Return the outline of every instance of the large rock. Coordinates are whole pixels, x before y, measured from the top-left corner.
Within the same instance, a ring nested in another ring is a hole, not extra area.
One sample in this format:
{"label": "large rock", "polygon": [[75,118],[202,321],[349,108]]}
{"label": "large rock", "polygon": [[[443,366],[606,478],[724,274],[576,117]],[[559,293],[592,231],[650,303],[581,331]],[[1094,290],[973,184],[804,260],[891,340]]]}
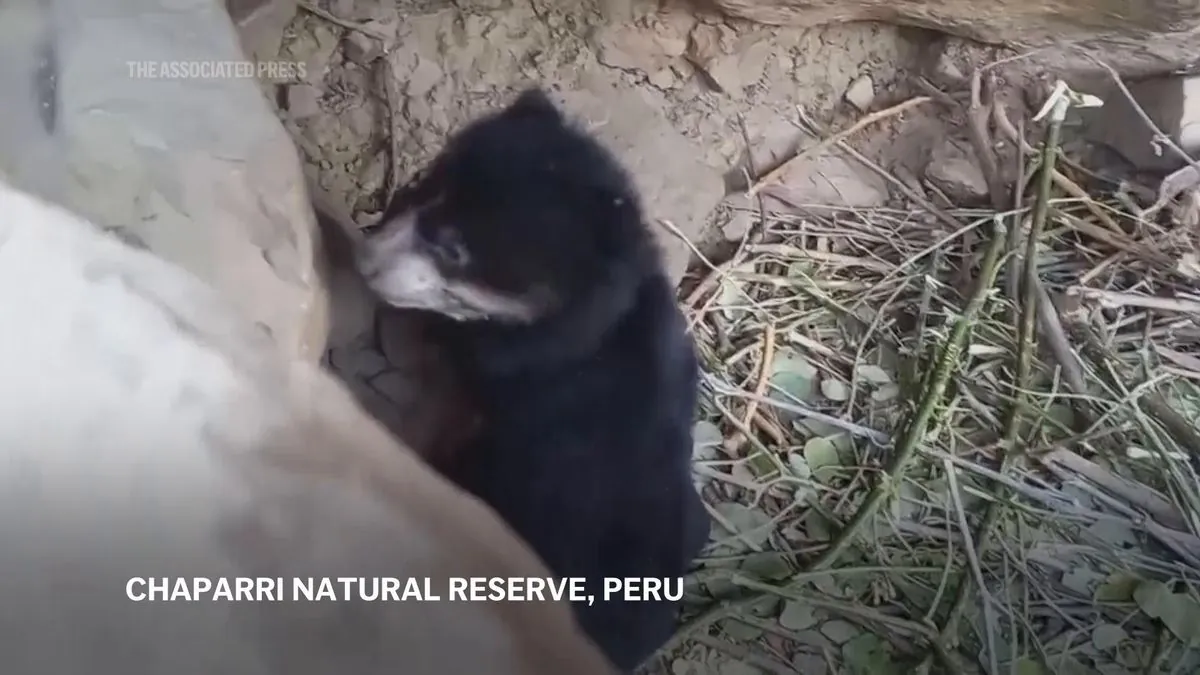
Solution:
{"label": "large rock", "polygon": [[704,0],[729,15],[768,24],[806,26],[849,21],[872,20],[936,29],[989,43],[1039,43],[1110,34],[1129,37],[1186,32],[1200,25],[1200,0]]}
{"label": "large rock", "polygon": [[[217,294],[175,265],[99,234],[95,226],[0,182],[0,486],[0,629],[5,675],[56,673],[307,675],[347,672],[359,675],[490,673],[496,675],[616,675],[577,624],[566,601],[458,602],[448,594],[453,579],[532,579],[552,576],[534,553],[485,505],[447,482],[372,421],[331,376],[311,363],[287,357]],[[412,598],[407,582],[436,594]],[[346,581],[347,575],[367,579],[363,587]],[[380,595],[393,581],[395,596]]]}
{"label": "large rock", "polygon": [[327,294],[316,270],[316,226],[295,147],[263,96],[255,67],[248,60],[221,0],[13,0],[0,4],[0,90],[5,92],[0,111],[0,177],[89,218],[125,239],[182,266],[222,291],[242,312],[276,340],[285,353],[316,361],[323,351],[327,330]]}

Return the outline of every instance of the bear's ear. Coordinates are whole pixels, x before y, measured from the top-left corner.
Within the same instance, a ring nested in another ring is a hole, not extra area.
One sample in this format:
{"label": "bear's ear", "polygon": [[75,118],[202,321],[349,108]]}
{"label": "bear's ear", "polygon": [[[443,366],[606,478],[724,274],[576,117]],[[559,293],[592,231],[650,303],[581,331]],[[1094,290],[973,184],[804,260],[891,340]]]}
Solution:
{"label": "bear's ear", "polygon": [[542,89],[534,87],[526,90],[519,95],[509,108],[510,112],[525,115],[551,118],[555,120],[561,120],[561,113]]}

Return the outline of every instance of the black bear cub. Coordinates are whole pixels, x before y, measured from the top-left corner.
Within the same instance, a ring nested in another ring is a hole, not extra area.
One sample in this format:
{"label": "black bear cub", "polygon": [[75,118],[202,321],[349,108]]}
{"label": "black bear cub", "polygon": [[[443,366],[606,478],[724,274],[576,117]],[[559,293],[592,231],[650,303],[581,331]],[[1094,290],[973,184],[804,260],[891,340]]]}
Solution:
{"label": "black bear cub", "polygon": [[690,465],[698,372],[695,352],[631,181],[616,159],[589,135],[571,125],[543,92],[534,88],[497,114],[475,121],[454,135],[422,176],[395,195],[380,224],[361,244],[357,264],[369,284],[386,304],[440,314],[436,332],[480,414],[480,430],[454,466],[443,470],[447,477],[489,505],[523,537],[558,577],[585,577],[595,602],[574,605],[579,623],[620,669],[632,670],[668,640],[675,627],[676,602],[625,602],[620,593],[604,601],[603,578],[675,578],[685,573],[707,540],[710,521],[693,486]]}

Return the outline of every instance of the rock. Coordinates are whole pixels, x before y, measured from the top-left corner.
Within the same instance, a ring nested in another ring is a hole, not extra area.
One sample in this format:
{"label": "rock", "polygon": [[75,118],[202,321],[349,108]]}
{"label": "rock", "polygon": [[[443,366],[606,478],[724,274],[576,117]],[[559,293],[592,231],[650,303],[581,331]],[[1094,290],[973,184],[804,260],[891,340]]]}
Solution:
{"label": "rock", "polygon": [[737,192],[726,197],[722,204],[728,209],[729,219],[720,227],[726,240],[736,242],[742,240],[754,225],[758,222],[759,216],[752,199],[747,199],[743,192]]}
{"label": "rock", "polygon": [[602,26],[594,33],[592,41],[595,46],[597,58],[602,64],[612,67],[652,73],[666,67],[672,59],[683,55],[688,45],[686,33],[677,33],[672,25],[659,21],[652,21],[645,25],[610,24]]}
{"label": "rock", "polygon": [[334,0],[329,7],[330,13],[339,18],[353,22],[362,22],[374,18],[378,6],[385,3],[379,3],[372,0]]}
{"label": "rock", "polygon": [[357,31],[349,31],[346,36],[343,43],[343,52],[348,59],[361,65],[368,65],[383,54],[383,46],[378,39]]}
{"label": "rock", "polygon": [[699,24],[691,31],[686,54],[689,61],[704,72],[711,84],[724,93],[739,98],[744,94],[744,88],[760,80],[773,53],[771,42],[751,39],[739,40],[734,32],[726,25]]}
{"label": "rock", "polygon": [[650,85],[663,90],[672,89],[678,87],[681,83],[673,68],[669,67],[665,67],[649,76],[647,81]]}
{"label": "rock", "polygon": [[953,54],[946,49],[946,41],[942,41],[942,45],[938,48],[934,54],[932,63],[929,69],[931,79],[937,84],[951,88],[956,88],[964,85],[967,81],[967,77],[956,62]]}
{"label": "rock", "polygon": [[925,171],[925,177],[955,202],[974,202],[988,197],[988,189],[986,180],[972,149],[964,148],[953,142],[947,142],[932,152],[931,160]]}
{"label": "rock", "polygon": [[[175,3],[173,11],[156,14],[154,22],[138,21],[137,3],[126,4],[127,20],[108,2],[66,0],[55,6],[71,19],[60,27],[72,35],[70,49],[58,51],[57,116],[64,133],[48,137],[40,127],[22,126],[12,110],[29,99],[23,96],[10,97],[0,118],[0,172],[18,187],[47,185],[37,193],[187,269],[226,296],[246,318],[265,329],[288,357],[316,361],[324,350],[328,329],[327,291],[315,267],[320,255],[315,220],[295,146],[253,77],[145,79],[130,76],[128,62],[246,61],[229,17],[206,3]],[[56,145],[58,154],[70,158],[70,172],[30,161],[39,145]],[[4,51],[0,56],[0,71],[16,69],[25,60]],[[19,46],[3,34],[11,25],[0,20],[0,44]],[[32,72],[13,73],[28,87]],[[10,142],[9,135],[22,135],[29,146]]]}
{"label": "rock", "polygon": [[303,119],[320,113],[322,109],[320,104],[321,92],[314,86],[307,84],[298,84],[287,87],[287,111],[293,119]]}
{"label": "rock", "polygon": [[[1110,147],[1140,170],[1168,172],[1183,167],[1187,162],[1165,147],[1156,148],[1153,131],[1142,119],[1128,99],[1114,84],[1105,90],[1093,92],[1104,100],[1104,106],[1082,111],[1087,138]],[[1200,83],[1200,76],[1182,76],[1176,75],[1149,79],[1128,83],[1129,91],[1160,130],[1194,157],[1200,149]]]}
{"label": "rock", "polygon": [[883,205],[889,197],[887,186],[878,176],[865,170],[836,154],[821,154],[790,162],[776,184],[767,186],[761,194],[767,197],[776,197],[784,204],[832,204],[866,208]]}
{"label": "rock", "polygon": [[1111,35],[1127,38],[1144,38],[1155,34],[1184,33],[1200,25],[1200,2],[1172,0],[946,0],[942,2],[881,0],[711,0],[712,4],[727,15],[773,25],[810,26],[868,20],[934,29],[988,43],[1048,44],[1070,39]]}
{"label": "rock", "polygon": [[741,76],[738,54],[728,54],[716,58],[708,62],[703,69],[715,87],[722,92],[736,97],[742,94],[745,83]]}
{"label": "rock", "polygon": [[845,99],[861,112],[865,113],[869,110],[874,99],[874,90],[872,78],[868,75],[863,75],[853,80],[845,94]]}
{"label": "rock", "polygon": [[237,28],[240,42],[247,56],[257,61],[269,61],[277,58],[286,28],[298,12],[296,0],[226,0],[226,7]]}

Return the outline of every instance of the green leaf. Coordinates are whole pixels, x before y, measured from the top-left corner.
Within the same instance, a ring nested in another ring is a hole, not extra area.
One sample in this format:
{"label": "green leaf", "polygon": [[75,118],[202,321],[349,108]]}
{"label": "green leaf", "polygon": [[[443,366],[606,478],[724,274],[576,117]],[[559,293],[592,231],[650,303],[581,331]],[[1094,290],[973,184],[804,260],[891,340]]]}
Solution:
{"label": "green leaf", "polygon": [[820,625],[819,632],[837,645],[847,644],[863,634],[862,629],[855,625],[846,621],[838,620],[833,620]]}
{"label": "green leaf", "polygon": [[812,474],[813,479],[819,483],[827,484],[838,475],[837,469],[841,467],[841,458],[836,445],[832,437],[819,437],[810,439],[804,444],[804,458]]}
{"label": "green leaf", "polygon": [[733,619],[728,619],[721,622],[721,629],[727,636],[735,640],[748,642],[756,640],[763,635],[762,629],[748,625],[740,621]]}
{"label": "green leaf", "polygon": [[1039,662],[1031,658],[1025,657],[1017,661],[1015,668],[1016,675],[1046,675],[1045,670]]}
{"label": "green leaf", "polygon": [[1126,640],[1128,636],[1124,629],[1118,625],[1105,623],[1096,626],[1092,633],[1092,640],[1093,644],[1098,650],[1105,651],[1116,648]]}
{"label": "green leaf", "polygon": [[832,539],[832,531],[830,522],[820,513],[815,509],[810,509],[805,516],[805,532],[809,538],[815,541],[828,541]]}
{"label": "green leaf", "polygon": [[1051,659],[1051,671],[1056,675],[1094,675],[1094,670],[1086,666],[1082,663],[1069,655],[1065,654]]}
{"label": "green leaf", "polygon": [[776,581],[785,579],[791,576],[792,572],[791,567],[785,555],[781,553],[768,551],[749,555],[742,563],[741,569],[758,578],[766,580]]}
{"label": "green leaf", "polygon": [[1132,602],[1134,598],[1134,593],[1143,580],[1138,577],[1124,572],[1116,572],[1109,575],[1106,579],[1097,589],[1094,597],[1097,602],[1108,602],[1117,603]]}
{"label": "green leaf", "polygon": [[1166,584],[1155,581],[1148,581],[1140,584],[1134,594],[1134,598],[1141,610],[1150,617],[1159,619],[1179,640],[1189,645],[1200,641],[1200,606],[1185,593],[1172,593]]}
{"label": "green leaf", "polygon": [[856,637],[844,643],[840,649],[848,671],[853,675],[891,675],[899,673],[899,667],[892,659],[889,649],[888,644],[872,633],[861,633]]}
{"label": "green leaf", "polygon": [[790,452],[788,456],[788,464],[792,472],[797,478],[806,479],[810,478],[812,474],[811,469],[803,455],[797,452]]}
{"label": "green leaf", "polygon": [[818,621],[812,606],[806,603],[793,600],[789,600],[784,603],[783,609],[778,619],[781,626],[790,630],[803,631],[813,627]]}
{"label": "green leaf", "polygon": [[772,363],[772,374],[769,379],[770,383],[800,401],[807,402],[814,398],[816,391],[816,381],[818,374],[816,368],[802,356],[793,350],[789,349],[782,349],[777,352]]}

